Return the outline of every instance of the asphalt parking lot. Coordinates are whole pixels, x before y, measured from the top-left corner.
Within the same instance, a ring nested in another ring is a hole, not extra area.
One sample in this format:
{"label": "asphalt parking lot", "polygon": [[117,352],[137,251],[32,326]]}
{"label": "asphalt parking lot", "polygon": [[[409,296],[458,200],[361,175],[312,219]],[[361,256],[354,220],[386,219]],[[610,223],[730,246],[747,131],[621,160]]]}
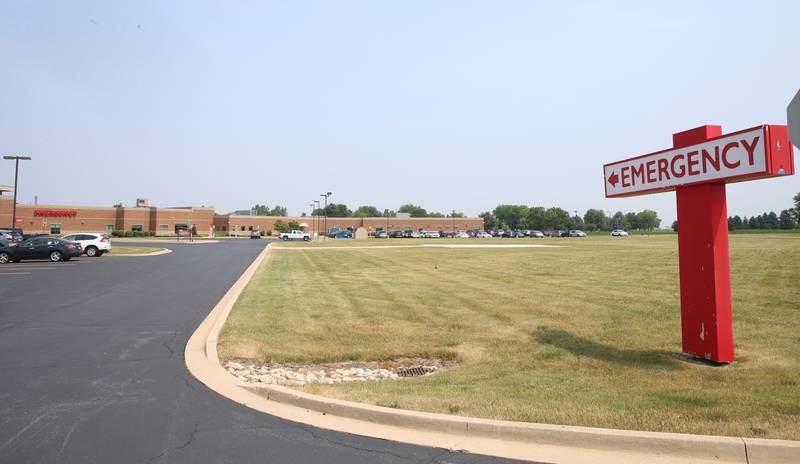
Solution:
{"label": "asphalt parking lot", "polygon": [[408,445],[323,430],[264,415],[223,398],[194,379],[184,367],[183,352],[189,335],[266,244],[265,240],[231,240],[205,245],[181,244],[159,245],[172,249],[174,253],[145,257],[78,258],[60,263],[37,261],[0,265],[0,463],[205,463],[240,462],[310,463],[509,462],[492,458]]}
{"label": "asphalt parking lot", "polygon": [[50,271],[63,272],[81,272],[80,267],[101,264],[101,260],[109,258],[106,256],[98,258],[90,258],[84,257],[78,258],[74,258],[67,262],[62,262],[52,263],[48,261],[26,261],[18,263],[9,263],[0,265],[0,276],[25,275],[44,275]]}

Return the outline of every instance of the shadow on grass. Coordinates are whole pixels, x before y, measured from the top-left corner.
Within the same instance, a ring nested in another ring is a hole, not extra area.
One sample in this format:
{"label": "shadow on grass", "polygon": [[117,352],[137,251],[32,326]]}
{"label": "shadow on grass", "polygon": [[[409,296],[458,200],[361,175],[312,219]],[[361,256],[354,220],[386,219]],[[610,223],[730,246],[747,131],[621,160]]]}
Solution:
{"label": "shadow on grass", "polygon": [[680,369],[685,367],[681,361],[674,353],[655,350],[631,350],[621,349],[610,345],[606,345],[581,337],[560,329],[550,329],[546,327],[539,327],[533,336],[538,343],[549,345],[565,350],[575,355],[618,364],[628,366],[647,369]]}

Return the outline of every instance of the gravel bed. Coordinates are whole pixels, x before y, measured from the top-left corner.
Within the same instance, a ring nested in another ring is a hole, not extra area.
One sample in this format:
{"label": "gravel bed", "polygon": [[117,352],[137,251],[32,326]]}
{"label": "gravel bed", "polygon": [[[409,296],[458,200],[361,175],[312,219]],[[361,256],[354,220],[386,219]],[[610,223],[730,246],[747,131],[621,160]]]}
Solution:
{"label": "gravel bed", "polygon": [[434,359],[424,359],[416,358],[385,362],[353,362],[310,365],[292,364],[257,364],[249,361],[239,360],[227,360],[223,362],[223,367],[232,375],[242,381],[250,383],[275,384],[289,386],[300,386],[308,384],[326,384],[330,385],[346,382],[363,382],[393,380],[398,380],[407,377],[416,377],[432,375],[453,364]]}

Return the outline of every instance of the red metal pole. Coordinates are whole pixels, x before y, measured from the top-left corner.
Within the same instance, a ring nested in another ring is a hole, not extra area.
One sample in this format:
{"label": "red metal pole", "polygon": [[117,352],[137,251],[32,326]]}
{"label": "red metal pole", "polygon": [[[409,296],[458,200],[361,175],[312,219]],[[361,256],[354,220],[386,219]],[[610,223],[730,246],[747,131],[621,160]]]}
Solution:
{"label": "red metal pole", "polygon": [[[681,301],[682,352],[716,363],[728,363],[734,361],[734,357],[728,233],[725,182],[676,188]],[[722,134],[721,126],[702,126],[697,128],[673,134],[673,148],[679,148],[699,143]]]}

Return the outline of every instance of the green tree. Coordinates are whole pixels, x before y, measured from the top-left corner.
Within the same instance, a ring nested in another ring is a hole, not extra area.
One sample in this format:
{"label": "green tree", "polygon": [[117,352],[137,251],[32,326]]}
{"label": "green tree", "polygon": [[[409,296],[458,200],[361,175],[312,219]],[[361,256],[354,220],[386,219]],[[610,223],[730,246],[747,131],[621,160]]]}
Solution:
{"label": "green tree", "polygon": [[588,209],[585,214],[583,219],[584,219],[586,229],[590,231],[597,230],[609,230],[609,219],[604,211],[599,209]]}
{"label": "green tree", "polygon": [[299,230],[301,229],[300,224],[297,220],[292,220],[288,222],[287,227],[290,230]]}
{"label": "green tree", "polygon": [[284,233],[289,231],[290,229],[288,225],[282,220],[281,221],[280,219],[275,221],[273,228],[280,233]]}
{"label": "green tree", "polygon": [[288,216],[288,211],[286,207],[277,205],[275,207],[271,209],[269,215],[272,216],[279,216],[283,217]]}
{"label": "green tree", "polygon": [[121,203],[117,203],[111,206],[114,208],[122,208],[124,207],[122,203],[120,202]]}
{"label": "green tree", "polygon": [[528,212],[527,217],[524,222],[526,228],[537,230],[541,230],[546,229],[545,225],[545,221],[546,211],[544,207],[536,206],[528,208]]}
{"label": "green tree", "polygon": [[420,206],[411,204],[406,204],[401,206],[398,210],[399,213],[408,213],[412,217],[428,217],[428,214],[426,210]]}
{"label": "green tree", "polygon": [[260,204],[257,204],[253,206],[252,211],[253,209],[255,215],[258,216],[268,216],[270,215],[270,211],[269,206]]}
{"label": "green tree", "polygon": [[346,205],[342,204],[332,204],[327,204],[327,208],[318,208],[313,211],[313,215],[317,216],[340,217],[351,217],[353,213],[348,209]]}
{"label": "green tree", "polygon": [[385,209],[383,213],[383,216],[386,217],[396,217],[396,213],[397,214],[394,210],[386,209]]}
{"label": "green tree", "polygon": [[732,222],[734,229],[734,230],[743,228],[743,222],[741,217],[737,215],[732,217]]}
{"label": "green tree", "polygon": [[498,205],[493,212],[499,223],[507,226],[512,229],[518,229],[524,226],[523,222],[527,217],[529,209],[527,206],[521,205]]}
{"label": "green tree", "polygon": [[673,222],[671,228],[676,232],[678,232],[678,222],[677,220]]}
{"label": "green tree", "polygon": [[491,230],[496,229],[497,225],[497,221],[490,211],[486,211],[479,214],[478,217],[484,219],[484,230]]}
{"label": "green tree", "polygon": [[558,207],[550,207],[545,212],[543,229],[548,230],[560,230],[567,229],[570,222],[570,217],[567,211]]}
{"label": "green tree", "polygon": [[447,215],[447,217],[454,218],[464,218],[465,216],[463,212],[458,212],[452,211],[451,213]]}
{"label": "green tree", "polygon": [[796,227],[797,223],[795,217],[791,210],[782,210],[779,217],[780,229],[792,229]]}
{"label": "green tree", "polygon": [[661,221],[658,217],[656,212],[652,210],[644,210],[636,214],[638,224],[640,229],[649,230],[657,229],[660,225]]}
{"label": "green tree", "polygon": [[625,214],[625,222],[628,227],[628,228],[636,230],[640,229],[639,223],[638,220],[637,213],[631,212],[629,212]]}
{"label": "green tree", "polygon": [[576,213],[576,215],[570,218],[570,220],[568,228],[572,230],[576,230],[574,229],[580,230],[585,228],[585,224],[583,219],[578,215]]}
{"label": "green tree", "polygon": [[431,212],[430,214],[429,212],[427,217],[438,218],[443,218],[446,216],[442,213],[438,212]]}
{"label": "green tree", "polygon": [[620,210],[613,215],[611,219],[611,227],[619,229],[630,229],[630,224],[626,220],[625,216]]}
{"label": "green tree", "polygon": [[381,217],[382,215],[380,211],[376,207],[367,205],[363,205],[358,208],[351,214],[355,217]]}
{"label": "green tree", "polygon": [[800,193],[796,194],[793,199],[795,205],[794,212],[795,219],[797,223],[800,223]]}
{"label": "green tree", "polygon": [[765,213],[764,221],[766,228],[771,229],[778,229],[780,226],[778,215],[773,211],[769,212],[770,213]]}

